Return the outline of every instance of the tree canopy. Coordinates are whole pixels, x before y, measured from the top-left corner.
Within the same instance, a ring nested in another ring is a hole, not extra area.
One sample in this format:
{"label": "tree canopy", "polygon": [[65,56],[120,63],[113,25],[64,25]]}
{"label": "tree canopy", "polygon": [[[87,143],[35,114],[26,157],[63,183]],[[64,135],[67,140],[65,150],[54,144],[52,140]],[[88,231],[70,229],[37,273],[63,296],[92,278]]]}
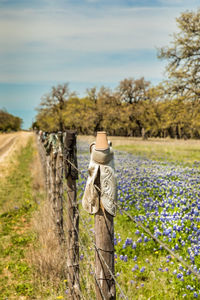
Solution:
{"label": "tree canopy", "polygon": [[8,113],[6,110],[0,110],[0,132],[4,132],[17,131],[21,129],[22,121],[22,119],[18,117]]}
{"label": "tree canopy", "polygon": [[200,8],[195,12],[183,12],[177,20],[179,31],[173,35],[173,39],[170,45],[159,49],[158,58],[167,60],[167,66],[166,70],[168,78],[156,86],[152,86],[151,83],[143,78],[126,78],[119,82],[118,86],[113,90],[102,86],[99,90],[95,87],[86,90],[86,96],[81,98],[75,93],[70,92],[68,84],[60,85],[52,88],[51,92],[43,97],[38,112],[36,119],[37,126],[43,130],[48,131],[54,131],[66,129],[76,129],[79,134],[93,134],[97,131],[102,130],[106,130],[109,135],[115,135],[153,137],[192,138],[200,138],[200,103],[199,99],[200,93]]}
{"label": "tree canopy", "polygon": [[177,21],[179,32],[173,35],[172,47],[164,47],[160,49],[159,54],[159,58],[163,59],[167,59],[168,63],[167,67],[167,71],[169,78],[168,92],[172,94],[174,98],[175,97],[183,97],[187,100],[195,100],[199,101],[200,91],[200,8],[195,12],[186,12],[181,14]]}

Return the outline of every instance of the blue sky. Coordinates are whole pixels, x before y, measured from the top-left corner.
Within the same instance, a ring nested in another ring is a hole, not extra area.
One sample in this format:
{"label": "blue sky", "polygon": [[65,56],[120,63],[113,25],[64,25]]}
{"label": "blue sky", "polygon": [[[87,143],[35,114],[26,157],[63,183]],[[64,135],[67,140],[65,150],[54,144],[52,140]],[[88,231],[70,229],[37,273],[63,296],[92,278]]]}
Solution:
{"label": "blue sky", "polygon": [[200,7],[199,0],[149,0],[54,0],[37,0],[31,1],[23,0],[0,0],[0,108],[6,108],[9,112],[19,116],[24,120],[24,128],[28,128],[34,119],[36,113],[35,108],[39,105],[41,96],[50,91],[52,85],[65,82],[69,82],[71,90],[75,90],[83,97],[86,88],[104,85],[108,87],[115,88],[122,79],[129,77],[139,78],[143,76],[154,84],[164,80],[164,70],[165,62],[157,59],[157,48],[168,45],[172,39],[171,35],[177,31],[176,19],[183,12],[187,10],[195,10]]}

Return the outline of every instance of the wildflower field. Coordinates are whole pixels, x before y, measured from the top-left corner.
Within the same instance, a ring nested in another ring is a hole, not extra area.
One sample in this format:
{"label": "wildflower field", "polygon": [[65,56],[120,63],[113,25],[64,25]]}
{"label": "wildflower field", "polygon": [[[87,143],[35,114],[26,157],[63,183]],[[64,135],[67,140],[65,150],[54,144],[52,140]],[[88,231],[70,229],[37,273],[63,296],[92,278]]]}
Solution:
{"label": "wildflower field", "polygon": [[[180,146],[181,141],[171,146],[169,142],[166,152],[166,141],[155,144],[140,141],[127,147],[120,139],[120,144],[115,146],[115,166],[118,183],[118,203],[120,207],[114,220],[115,234],[115,273],[117,293],[117,299],[152,299],[156,300],[169,299],[200,299],[200,260],[199,256],[200,246],[200,206],[199,199],[200,193],[199,186],[200,172],[198,154],[199,142],[187,142],[184,147]],[[35,141],[32,139],[10,158],[9,171],[0,178],[1,237],[0,248],[1,261],[0,266],[0,275],[1,287],[0,299],[68,299],[67,279],[64,272],[65,258],[53,234],[54,230],[51,220],[48,202],[43,203],[45,199],[40,162],[37,156]],[[92,241],[94,237],[94,218],[82,209],[81,201],[88,173],[89,155],[89,142],[78,140],[78,166],[80,173],[77,181],[80,216],[80,222],[79,239],[81,299],[95,300],[95,253]],[[141,228],[139,222],[156,237],[169,248],[170,252]],[[127,151],[118,151],[122,148]],[[176,258],[178,254],[180,261]]]}
{"label": "wildflower field", "polygon": [[[154,160],[125,152],[115,151],[115,166],[118,183],[118,202],[121,206],[115,219],[115,271],[116,279],[128,299],[187,299],[200,298],[200,282],[197,280],[200,275],[200,204],[199,200],[200,194],[199,184],[200,174],[199,163],[195,162],[188,164],[181,162],[181,153],[179,159],[175,161],[162,160]],[[85,184],[89,160],[88,145],[79,144],[79,168],[82,172],[79,181],[79,199],[81,199]],[[144,226],[150,230],[152,234],[165,244],[174,254],[179,256],[183,263],[178,260],[158,243],[153,240],[146,232],[126,215],[126,211],[137,221],[141,221]],[[117,288],[117,299],[124,298],[117,286]],[[81,255],[83,261],[88,259],[83,252]],[[194,273],[186,267],[187,265],[193,269]],[[90,225],[92,230],[93,225],[90,217]]]}

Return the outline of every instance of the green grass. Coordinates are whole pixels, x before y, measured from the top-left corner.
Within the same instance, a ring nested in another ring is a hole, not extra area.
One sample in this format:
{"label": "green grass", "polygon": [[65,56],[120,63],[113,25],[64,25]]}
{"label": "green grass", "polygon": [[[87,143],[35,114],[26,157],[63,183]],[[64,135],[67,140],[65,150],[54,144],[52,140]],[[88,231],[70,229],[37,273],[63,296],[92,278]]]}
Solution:
{"label": "green grass", "polygon": [[[12,171],[5,180],[0,180],[0,221],[1,225],[0,238],[0,299],[4,300],[9,299],[65,299],[65,281],[61,277],[60,284],[55,290],[51,283],[48,285],[48,279],[43,278],[40,284],[35,276],[34,268],[27,258],[27,254],[30,248],[36,245],[36,249],[42,247],[38,243],[38,237],[31,227],[31,222],[34,212],[38,210],[38,205],[35,200],[37,191],[33,191],[33,179],[30,171],[30,167],[34,159],[34,150],[33,143],[31,140],[26,147],[21,150],[17,157],[17,163],[12,167]],[[126,295],[131,299],[151,299],[156,300],[181,299],[183,292],[181,286],[177,278],[171,274],[175,267],[178,269],[178,263],[173,259],[174,265],[165,262],[167,253],[163,250],[159,250],[158,245],[152,241],[146,244],[142,243],[136,249],[128,248],[124,251],[122,246],[128,236],[136,241],[138,236],[134,233],[138,229],[135,223],[131,222],[126,216],[118,214],[114,220],[115,224],[115,234],[121,236],[121,242],[115,246],[117,256],[115,267],[115,274],[119,274],[116,279],[122,287]],[[115,148],[128,151],[137,155],[153,159],[162,160],[164,154],[164,159],[189,164],[193,163],[200,158],[198,147],[198,143],[180,142],[158,143],[149,141],[128,145],[115,146]],[[95,269],[94,256],[94,251],[89,237],[80,219],[80,234],[81,242],[84,246],[84,251],[80,246],[80,254],[84,254],[84,259],[80,261],[80,279],[82,291],[85,297],[89,299],[95,299],[95,283],[91,272]],[[83,211],[80,212],[87,225],[93,227],[93,218]],[[119,256],[128,253],[128,262],[121,261]],[[117,286],[117,299],[120,299],[120,292]],[[139,270],[131,271],[137,263]],[[146,267],[144,273],[139,272],[142,267]],[[158,271],[159,267],[165,270],[168,267],[168,271]],[[132,259],[136,254],[138,258],[136,262]]]}
{"label": "green grass", "polygon": [[[34,249],[34,255],[40,259],[40,249],[44,249],[44,245],[41,245],[38,238],[38,233],[33,226],[32,220],[33,220],[42,206],[38,204],[43,202],[45,193],[41,194],[41,189],[35,183],[34,176],[32,171],[34,162],[38,167],[38,163],[33,139],[30,139],[27,145],[18,152],[13,160],[11,171],[8,176],[0,181],[0,299],[4,300],[17,299],[64,299],[65,286],[64,280],[60,279],[59,284],[55,284],[42,274],[38,274],[37,267],[32,262],[30,254]],[[35,176],[40,176],[37,169]],[[36,219],[39,223],[43,221]]]}
{"label": "green grass", "polygon": [[30,163],[33,158],[33,151],[32,142],[30,141],[26,147],[21,150],[17,157],[17,164],[12,169],[12,173],[4,180],[0,182],[0,213],[1,211],[0,219],[1,223],[0,246],[0,255],[1,259],[0,268],[0,299],[19,299],[20,296],[27,296],[31,298],[34,296],[34,290],[31,278],[31,270],[25,258],[25,254],[29,246],[33,242],[35,238],[34,234],[30,231],[29,226],[30,220],[32,213],[37,207],[33,199],[32,192],[32,180],[30,172]]}
{"label": "green grass", "polygon": [[[152,240],[146,244],[144,242],[138,243],[136,249],[132,249],[132,247],[127,245],[126,249],[121,248],[127,237],[129,237],[136,241],[138,237],[135,232],[138,231],[143,232],[140,228],[125,215],[118,214],[114,219],[115,223],[115,234],[117,237],[121,236],[121,240],[115,247],[115,252],[117,256],[115,259],[115,272],[118,282],[129,299],[144,299],[163,300],[174,299],[178,300],[182,298],[183,292],[182,286],[179,286],[179,283],[172,273],[176,265],[178,269],[178,262],[173,259],[173,265],[166,262],[166,257],[169,253],[167,251],[159,249],[159,245]],[[120,255],[128,255],[128,261],[126,262],[120,259]],[[117,286],[117,291],[118,299],[120,299],[120,292]],[[139,269],[132,271],[137,263]],[[140,271],[143,266],[145,270],[142,274]],[[133,260],[136,254],[137,260]],[[163,271],[159,271],[160,267]],[[146,233],[143,234],[149,237]]]}
{"label": "green grass", "polygon": [[[127,237],[129,237],[136,241],[138,237],[135,233],[138,228],[141,231],[134,222],[130,221],[126,215],[122,215],[118,212],[117,216],[114,219],[115,236],[121,237],[121,241],[115,247],[115,253],[117,256],[115,259],[115,271],[116,279],[128,299],[141,299],[166,300],[171,299],[178,300],[182,298],[184,291],[178,280],[172,273],[174,269],[179,267],[179,263],[174,259],[171,260],[173,264],[166,262],[166,257],[169,253],[167,251],[159,249],[159,245],[152,240],[151,242],[138,244],[136,249],[132,249],[131,246],[125,249],[121,249]],[[80,249],[80,254],[83,254],[84,258],[80,263],[80,279],[82,294],[89,299],[95,299],[95,283],[93,275],[95,268],[95,259],[94,255],[95,251],[92,245],[90,236],[83,225],[82,221],[80,221],[80,240],[81,244]],[[80,206],[80,213],[87,225],[88,229],[94,227],[94,216],[89,216]],[[121,292],[118,286],[116,284],[117,299],[122,299]],[[120,255],[128,255],[128,260],[126,263],[120,259]],[[139,268],[133,272],[132,269],[137,264]],[[146,267],[144,273],[139,272],[142,267]],[[137,256],[137,261],[132,260],[136,254]],[[164,271],[158,271],[160,267]]]}
{"label": "green grass", "polygon": [[168,141],[163,142],[149,141],[136,141],[131,143],[126,143],[124,139],[123,144],[114,146],[115,149],[118,150],[126,151],[135,155],[150,159],[162,161],[171,161],[177,163],[181,163],[190,165],[196,163],[200,161],[200,145],[199,141],[172,141],[168,142]]}

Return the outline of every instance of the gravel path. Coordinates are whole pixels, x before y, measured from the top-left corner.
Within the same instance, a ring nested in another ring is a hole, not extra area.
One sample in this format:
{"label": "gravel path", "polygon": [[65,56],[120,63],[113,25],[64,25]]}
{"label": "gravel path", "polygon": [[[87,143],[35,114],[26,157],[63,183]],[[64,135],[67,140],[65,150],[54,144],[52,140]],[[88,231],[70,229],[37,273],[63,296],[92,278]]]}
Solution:
{"label": "gravel path", "polygon": [[25,146],[28,140],[34,134],[31,132],[15,132],[17,133],[5,134],[0,134],[0,177],[6,175],[7,171],[9,171],[10,165],[11,157],[13,157],[13,154],[23,146]]}

